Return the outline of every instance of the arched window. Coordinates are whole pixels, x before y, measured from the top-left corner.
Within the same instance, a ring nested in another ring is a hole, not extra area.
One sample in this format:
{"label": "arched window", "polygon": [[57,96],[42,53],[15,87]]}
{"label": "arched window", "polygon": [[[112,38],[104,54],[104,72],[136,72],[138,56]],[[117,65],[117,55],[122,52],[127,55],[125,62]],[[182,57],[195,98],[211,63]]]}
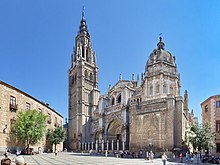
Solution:
{"label": "arched window", "polygon": [[153,95],[153,86],[150,86],[150,95]]}
{"label": "arched window", "polygon": [[88,72],[89,71],[85,70],[85,77],[87,80],[88,76]]}
{"label": "arched window", "polygon": [[174,87],[170,86],[170,94],[173,94],[173,88]]}
{"label": "arched window", "polygon": [[88,48],[86,48],[86,61],[89,62],[89,57]]}
{"label": "arched window", "polygon": [[114,105],[115,104],[115,100],[113,96],[112,101],[112,103],[110,104]]}
{"label": "arched window", "polygon": [[93,80],[93,76],[91,72],[90,75],[90,80]]}
{"label": "arched window", "polygon": [[163,86],[163,92],[164,94],[167,93],[167,87],[165,83]]}
{"label": "arched window", "polygon": [[85,49],[86,48],[82,47],[82,57],[85,58]]}
{"label": "arched window", "polygon": [[160,86],[161,85],[157,84],[156,89],[156,91],[157,95],[160,91],[160,88],[159,90]]}
{"label": "arched window", "polygon": [[117,99],[117,103],[121,103],[121,94],[120,94]]}

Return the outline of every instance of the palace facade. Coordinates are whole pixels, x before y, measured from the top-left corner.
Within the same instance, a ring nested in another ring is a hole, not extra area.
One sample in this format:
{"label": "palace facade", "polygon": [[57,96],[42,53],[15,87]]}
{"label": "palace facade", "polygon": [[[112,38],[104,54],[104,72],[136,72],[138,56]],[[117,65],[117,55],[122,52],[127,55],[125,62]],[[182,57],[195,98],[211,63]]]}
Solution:
{"label": "palace facade", "polygon": [[[33,110],[34,109],[48,116],[47,119],[47,129],[53,129],[58,126],[62,126],[63,124],[63,117],[53,109],[47,104],[42,102],[28,94],[2,81],[0,81],[0,151],[5,151],[6,147],[7,148],[12,152],[19,150],[19,151],[24,150],[25,146],[19,142],[16,138],[12,136],[11,131],[11,125],[16,121],[17,115],[19,111]],[[45,137],[37,144],[33,146],[30,146],[34,151],[38,151],[42,152],[53,149],[53,147],[46,139],[46,134]],[[62,143],[56,146],[58,151],[62,151],[63,149],[63,145]]]}

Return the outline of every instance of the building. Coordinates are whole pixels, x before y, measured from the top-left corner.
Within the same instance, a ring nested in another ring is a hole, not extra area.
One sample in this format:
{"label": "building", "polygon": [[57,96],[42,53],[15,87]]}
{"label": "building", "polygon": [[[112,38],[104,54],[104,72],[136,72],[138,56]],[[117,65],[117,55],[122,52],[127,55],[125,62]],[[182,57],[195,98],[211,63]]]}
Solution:
{"label": "building", "polygon": [[98,89],[98,68],[96,62],[96,53],[92,51],[92,47],[90,39],[90,35],[87,29],[86,22],[84,18],[84,13],[83,11],[82,19],[80,23],[80,28],[77,36],[76,37],[76,41],[72,56],[72,65],[69,71],[69,122],[68,129],[70,133],[68,136],[69,140],[70,148],[78,148],[78,141],[86,141],[86,139],[90,138],[90,133],[87,134],[88,130],[84,129],[92,129],[88,126],[91,126],[91,119],[94,111],[98,105],[98,101],[100,93]]}
{"label": "building", "polygon": [[[40,101],[26,93],[2,81],[0,81],[0,140],[0,151],[5,151],[6,146],[11,151],[21,150],[25,147],[14,139],[11,135],[11,126],[16,120],[16,116],[17,118],[18,111],[25,110],[31,110],[35,109],[40,112],[43,113],[48,116],[47,121],[47,129],[53,129],[58,126],[62,126],[63,121],[63,117],[53,109],[48,105],[50,104],[46,104]],[[41,152],[46,151],[49,149],[54,149],[46,139],[46,137],[44,137],[41,142],[37,144],[34,146],[29,146],[35,150],[33,151],[37,151],[41,150]],[[62,151],[63,149],[63,144],[58,144],[57,147],[58,151]]]}
{"label": "building", "polygon": [[91,149],[100,150],[129,150],[152,149],[162,150],[167,149],[171,150],[176,147],[181,147],[184,139],[186,130],[189,129],[191,114],[188,109],[188,95],[186,91],[183,99],[180,95],[180,77],[177,70],[176,59],[171,53],[165,50],[165,45],[160,36],[160,38],[156,48],[151,53],[146,63],[144,73],[139,81],[139,78],[135,79],[133,74],[131,80],[123,80],[121,73],[119,80],[114,86],[109,88],[106,94],[101,96],[98,87],[98,69],[96,61],[96,52],[92,53],[91,41],[83,11],[78,34],[76,35],[75,46],[72,55],[71,67],[69,70],[69,118],[68,133],[69,149],[74,150],[87,150]]}
{"label": "building", "polygon": [[215,148],[214,152],[220,153],[220,95],[213,95],[215,96],[211,96],[205,100],[205,101],[201,103],[202,113],[202,123],[209,122],[211,126],[211,132],[215,134],[215,138],[216,150]]}

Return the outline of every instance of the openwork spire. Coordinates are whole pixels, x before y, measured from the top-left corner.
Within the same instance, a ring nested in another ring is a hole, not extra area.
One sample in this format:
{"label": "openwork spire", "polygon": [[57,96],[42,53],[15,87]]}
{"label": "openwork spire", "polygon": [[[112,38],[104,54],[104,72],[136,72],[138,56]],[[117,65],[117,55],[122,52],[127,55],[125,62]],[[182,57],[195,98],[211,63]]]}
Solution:
{"label": "openwork spire", "polygon": [[89,35],[86,22],[85,17],[85,8],[83,5],[82,14],[82,18],[80,22],[79,33],[84,33]]}
{"label": "openwork spire", "polygon": [[83,5],[82,14],[82,20],[84,20],[85,11],[85,7]]}

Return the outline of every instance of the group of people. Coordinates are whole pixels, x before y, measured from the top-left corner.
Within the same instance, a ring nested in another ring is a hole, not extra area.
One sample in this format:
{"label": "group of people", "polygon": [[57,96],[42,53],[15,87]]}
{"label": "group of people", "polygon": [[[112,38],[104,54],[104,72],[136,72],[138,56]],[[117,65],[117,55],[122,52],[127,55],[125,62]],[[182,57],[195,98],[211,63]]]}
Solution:
{"label": "group of people", "polygon": [[15,164],[16,165],[27,165],[25,162],[24,157],[16,153],[16,157],[11,160],[8,156],[8,149],[6,148],[4,155],[6,157],[1,160],[1,165],[11,165],[13,161]]}
{"label": "group of people", "polygon": [[[138,152],[134,152],[134,150],[131,154],[132,158],[143,158],[143,153],[142,151]],[[150,162],[153,162],[154,158],[154,154],[151,150],[150,152],[146,152],[146,157],[149,161],[150,159]],[[167,160],[167,156],[164,152],[161,158],[162,158],[163,165],[166,165]],[[124,152],[120,152],[121,159],[122,158],[123,158],[124,153],[125,154]],[[117,158],[119,154],[116,152],[115,153],[115,154]],[[105,156],[107,157],[108,153],[106,150]]]}
{"label": "group of people", "polygon": [[195,153],[190,153],[186,152],[186,161],[191,162],[195,162],[196,164],[198,157],[197,153],[193,154]]}

